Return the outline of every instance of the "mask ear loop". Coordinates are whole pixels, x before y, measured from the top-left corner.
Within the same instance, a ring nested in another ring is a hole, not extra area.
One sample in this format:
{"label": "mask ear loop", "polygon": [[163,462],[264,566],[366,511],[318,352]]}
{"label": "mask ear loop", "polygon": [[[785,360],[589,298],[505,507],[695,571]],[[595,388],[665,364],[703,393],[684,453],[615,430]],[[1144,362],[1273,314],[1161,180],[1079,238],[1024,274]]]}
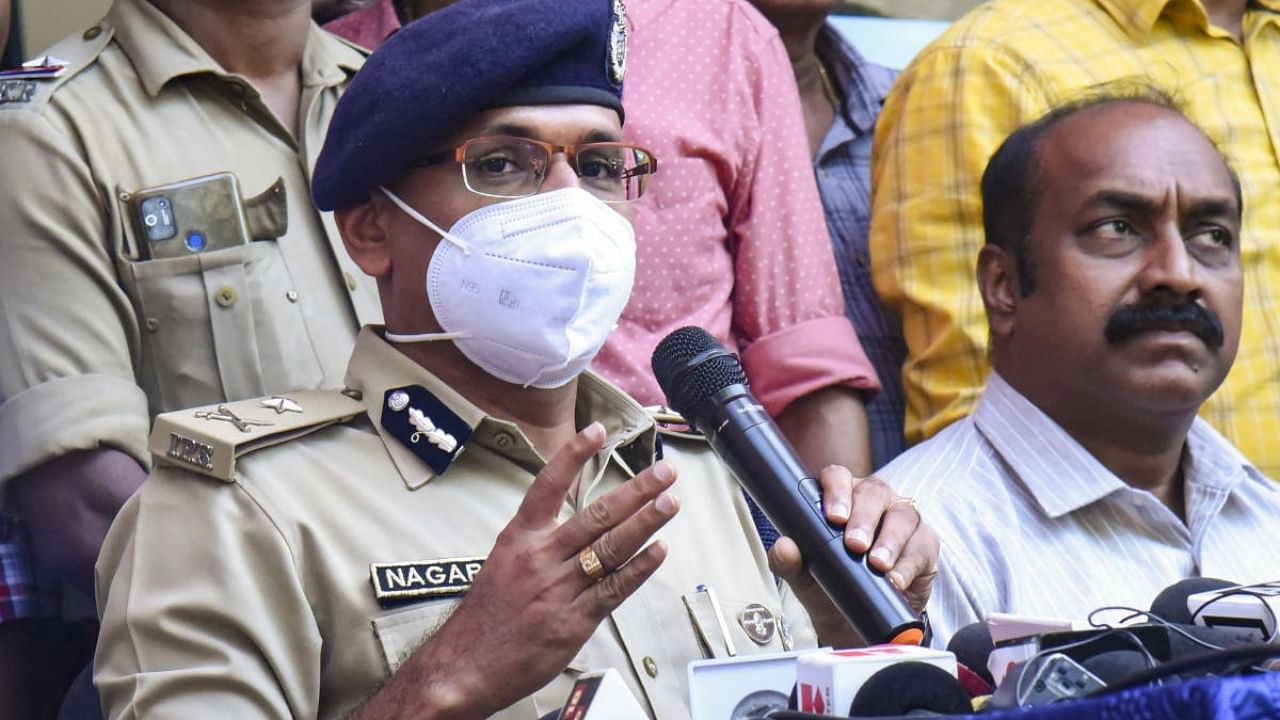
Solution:
{"label": "mask ear loop", "polygon": [[446,332],[434,333],[421,333],[407,334],[384,331],[383,336],[388,342],[397,343],[414,343],[441,340],[448,340],[471,337],[472,333],[465,331]]}
{"label": "mask ear loop", "polygon": [[[400,198],[385,187],[379,187],[380,191],[391,201],[411,218],[439,234],[443,239],[459,247],[466,255],[470,255],[470,248],[468,244],[447,232],[413,208]],[[472,333],[465,331],[430,333],[398,333],[387,330],[382,336],[389,342],[396,343],[413,343],[440,340],[449,340],[470,337]]]}
{"label": "mask ear loop", "polygon": [[468,256],[472,253],[469,244],[446,231],[404,201],[385,187],[380,186],[379,190],[399,208],[406,214],[420,224],[434,231],[443,239],[453,244],[463,251]]}

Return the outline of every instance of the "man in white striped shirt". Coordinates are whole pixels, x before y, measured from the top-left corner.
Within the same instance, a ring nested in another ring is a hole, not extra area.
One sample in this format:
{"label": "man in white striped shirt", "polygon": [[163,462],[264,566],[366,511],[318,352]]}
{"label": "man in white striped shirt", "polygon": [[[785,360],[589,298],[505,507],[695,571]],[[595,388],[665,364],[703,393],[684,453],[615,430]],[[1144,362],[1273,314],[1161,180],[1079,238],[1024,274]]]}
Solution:
{"label": "man in white striped shirt", "polygon": [[1236,355],[1245,280],[1241,268],[1241,195],[1238,180],[1212,142],[1157,90],[1130,90],[1065,106],[1011,135],[991,159],[982,182],[987,243],[979,255],[977,273],[992,336],[993,373],[975,413],[902,456],[879,473],[901,493],[916,496],[923,516],[942,538],[941,568],[929,606],[937,644],[944,644],[957,629],[997,611],[1081,620],[1100,605],[1122,605],[1145,609],[1160,590],[1183,578],[1202,575],[1243,582],[1280,579],[1280,490],[1196,413],[1224,379]]}

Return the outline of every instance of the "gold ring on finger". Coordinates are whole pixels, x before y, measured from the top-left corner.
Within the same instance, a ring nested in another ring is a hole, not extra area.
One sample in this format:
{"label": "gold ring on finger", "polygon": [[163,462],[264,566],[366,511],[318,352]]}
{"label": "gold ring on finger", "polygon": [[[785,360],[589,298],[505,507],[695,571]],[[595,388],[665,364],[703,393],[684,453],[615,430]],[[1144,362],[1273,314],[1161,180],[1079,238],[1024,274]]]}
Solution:
{"label": "gold ring on finger", "polygon": [[886,507],[886,511],[887,511],[897,504],[906,504],[916,513],[917,517],[921,516],[920,510],[914,498],[907,496],[900,497],[897,497],[890,501]]}
{"label": "gold ring on finger", "polygon": [[605,573],[604,567],[598,556],[592,547],[588,545],[578,554],[578,561],[581,568],[586,575],[592,580],[597,581],[604,577]]}

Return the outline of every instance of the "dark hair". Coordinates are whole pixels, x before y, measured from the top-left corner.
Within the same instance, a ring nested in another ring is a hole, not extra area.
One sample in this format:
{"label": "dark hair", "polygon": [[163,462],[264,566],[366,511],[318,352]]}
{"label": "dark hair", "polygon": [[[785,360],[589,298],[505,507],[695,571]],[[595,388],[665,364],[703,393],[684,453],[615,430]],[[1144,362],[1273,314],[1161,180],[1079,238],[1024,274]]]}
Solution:
{"label": "dark hair", "polygon": [[[1040,182],[1034,167],[1040,144],[1052,129],[1064,120],[1086,110],[1116,103],[1142,103],[1164,108],[1180,115],[1189,122],[1182,103],[1174,94],[1147,81],[1130,79],[1116,81],[1092,87],[1079,97],[1054,108],[1037,120],[1016,130],[999,147],[989,161],[981,180],[985,242],[1003,249],[1015,258],[1021,294],[1024,298],[1033,292],[1035,285],[1035,266],[1030,254],[1030,230],[1032,214],[1039,199]],[[1222,150],[1206,136],[1221,155],[1233,185],[1238,208],[1242,209],[1242,194],[1239,180]]]}

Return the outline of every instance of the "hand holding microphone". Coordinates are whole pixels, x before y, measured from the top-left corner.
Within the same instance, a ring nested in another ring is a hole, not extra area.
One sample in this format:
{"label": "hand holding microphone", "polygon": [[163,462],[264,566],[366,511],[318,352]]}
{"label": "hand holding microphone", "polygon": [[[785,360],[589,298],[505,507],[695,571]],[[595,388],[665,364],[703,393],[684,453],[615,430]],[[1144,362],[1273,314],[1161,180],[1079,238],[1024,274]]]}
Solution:
{"label": "hand holding microphone", "polygon": [[[901,590],[910,608],[917,612],[924,609],[932,583],[937,547],[932,532],[920,526],[919,515],[911,504],[897,499],[896,492],[876,478],[858,479],[841,466],[829,466],[818,473],[826,522],[844,528],[844,545],[847,550],[862,556],[873,577],[892,586],[888,591]],[[851,625],[810,571],[812,564],[791,537],[783,536],[772,546],[768,558],[771,571],[786,581],[807,609],[824,643],[837,647],[855,647],[870,643],[892,641],[889,637],[864,636],[859,625]],[[850,498],[843,503],[834,501],[840,498]]]}
{"label": "hand holding microphone", "polygon": [[[910,588],[919,606],[926,599],[939,548],[936,534],[922,525],[913,505],[876,478],[857,481],[844,469],[829,468],[817,477],[809,473],[758,401],[750,394],[740,362],[702,328],[686,327],[672,332],[658,346],[652,357],[653,371],[671,406],[705,434],[714,449],[755,502],[789,540],[781,540],[772,560],[775,571],[794,582],[793,588],[809,609],[824,642],[831,642],[837,612],[867,642],[923,643],[926,627],[898,588]],[[809,572],[800,571],[801,556]]]}

